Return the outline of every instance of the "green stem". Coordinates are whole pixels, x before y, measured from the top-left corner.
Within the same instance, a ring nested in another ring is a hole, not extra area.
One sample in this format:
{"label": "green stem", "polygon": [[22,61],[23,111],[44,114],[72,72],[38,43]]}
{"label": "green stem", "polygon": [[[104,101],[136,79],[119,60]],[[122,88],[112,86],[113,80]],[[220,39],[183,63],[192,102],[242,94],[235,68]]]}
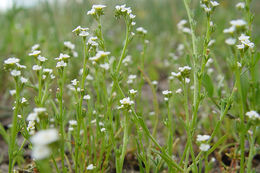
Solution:
{"label": "green stem", "polygon": [[18,79],[15,79],[16,91],[16,98],[15,109],[13,114],[13,118],[11,132],[10,142],[9,149],[9,167],[8,172],[11,173],[13,169],[14,161],[15,144],[17,132],[17,127],[18,111],[20,104],[19,105],[20,101],[20,89],[18,81]]}

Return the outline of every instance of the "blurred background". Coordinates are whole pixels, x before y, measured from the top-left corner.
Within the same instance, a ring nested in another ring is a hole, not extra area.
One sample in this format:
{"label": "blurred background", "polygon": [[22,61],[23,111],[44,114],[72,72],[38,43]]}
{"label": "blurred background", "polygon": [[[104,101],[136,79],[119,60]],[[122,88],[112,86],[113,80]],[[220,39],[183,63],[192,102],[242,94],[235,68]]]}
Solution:
{"label": "blurred background", "polygon": [[[6,74],[3,70],[3,60],[9,57],[13,56],[21,58],[21,63],[30,66],[32,62],[28,56],[31,46],[37,43],[40,44],[44,56],[51,59],[58,56],[63,47],[63,42],[68,40],[76,44],[79,57],[82,55],[81,48],[79,41],[71,32],[76,26],[88,27],[93,30],[96,26],[96,22],[91,17],[86,14],[91,8],[92,4],[106,4],[105,14],[102,18],[103,27],[106,44],[111,52],[116,55],[120,54],[121,46],[123,42],[124,34],[124,24],[122,20],[117,21],[114,17],[113,12],[115,5],[125,3],[133,8],[133,13],[136,14],[136,27],[141,26],[148,30],[148,38],[150,41],[146,63],[147,65],[146,69],[153,80],[159,80],[169,72],[165,65],[170,52],[175,52],[178,44],[183,42],[183,38],[178,33],[176,25],[181,19],[187,19],[186,14],[182,0],[90,0],[0,0],[0,53],[1,61],[0,66],[1,70],[0,77],[1,82],[0,89],[0,96],[2,101],[9,96],[7,91],[11,88],[10,83],[4,81],[9,80]],[[214,50],[217,57],[224,57],[227,49],[223,41],[228,37],[223,33],[223,29],[229,27],[229,21],[233,19],[240,19],[243,15],[234,7],[239,0],[219,0],[220,5],[214,13],[214,23],[216,23],[216,30],[212,37],[216,42],[218,49]],[[260,31],[260,0],[252,0],[252,10],[255,15],[255,19],[253,23],[253,40],[258,48],[259,47]],[[205,31],[205,15],[200,6],[199,0],[192,0],[192,7],[197,23],[196,31],[199,36]],[[136,38],[136,44],[131,49],[131,56],[139,56],[140,52],[140,48],[137,43],[141,41]],[[72,70],[77,70],[80,64],[75,63]],[[54,63],[54,60],[48,63]],[[75,71],[75,74],[79,74]]]}

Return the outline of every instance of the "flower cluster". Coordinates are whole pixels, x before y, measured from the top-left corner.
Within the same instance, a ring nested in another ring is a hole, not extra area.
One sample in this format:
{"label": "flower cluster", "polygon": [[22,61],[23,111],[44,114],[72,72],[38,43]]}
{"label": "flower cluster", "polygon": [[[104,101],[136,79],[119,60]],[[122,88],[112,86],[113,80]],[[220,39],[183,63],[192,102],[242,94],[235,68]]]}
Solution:
{"label": "flower cluster", "polygon": [[176,73],[174,72],[171,73],[172,76],[177,78],[181,81],[186,82],[184,83],[189,83],[190,81],[189,76],[191,71],[191,67],[187,66],[183,66],[185,67],[179,67],[179,72]]}
{"label": "flower cluster", "polygon": [[80,26],[79,26],[75,28],[72,32],[76,34],[76,35],[81,37],[86,38],[89,34],[87,31],[90,29],[88,28],[83,28]]}
{"label": "flower cluster", "polygon": [[169,99],[172,95],[172,91],[167,90],[163,90],[165,91],[162,91],[162,93],[164,96],[164,100],[166,101],[170,100]]}
{"label": "flower cluster", "polygon": [[260,115],[255,111],[254,110],[247,112],[246,115],[249,119],[254,120],[260,120]]}
{"label": "flower cluster", "polygon": [[130,7],[126,7],[126,4],[122,5],[118,5],[114,8],[116,9],[115,12],[115,17],[119,19],[121,16],[125,18],[128,24],[129,25],[134,26],[136,23],[132,20],[136,17],[133,13],[132,15],[132,11]]}
{"label": "flower cluster", "polygon": [[202,0],[201,2],[201,6],[206,13],[208,14],[212,12],[215,8],[215,7],[219,6],[219,3],[216,1],[208,1]]}
{"label": "flower cluster", "polygon": [[191,34],[191,29],[187,27],[184,26],[187,24],[187,20],[184,19],[180,21],[177,25],[177,27],[179,31],[187,34]]}
{"label": "flower cluster", "polygon": [[255,45],[253,45],[255,44],[248,39],[251,37],[244,35],[246,34],[240,34],[242,35],[238,38],[241,43],[242,44],[237,45],[237,48],[240,49],[250,48],[253,49]]}
{"label": "flower cluster", "polygon": [[98,19],[101,15],[104,15],[104,10],[103,9],[107,6],[103,5],[93,5],[91,11],[90,9],[87,13],[87,15],[92,15],[97,21]]}
{"label": "flower cluster", "polygon": [[130,97],[125,97],[127,98],[122,98],[124,99],[120,100],[120,104],[122,104],[117,108],[120,109],[126,109],[128,110],[132,107],[130,106],[134,104],[134,101],[131,100]]}
{"label": "flower cluster", "polygon": [[91,60],[93,64],[94,62],[94,64],[100,61],[105,57],[111,54],[109,53],[111,52],[98,51],[95,56],[89,58],[90,62]]}
{"label": "flower cluster", "polygon": [[207,144],[207,142],[210,138],[210,136],[208,135],[197,135],[197,139],[196,139],[200,146],[200,148],[199,146],[200,150],[205,152],[209,150],[210,146],[211,145]]}
{"label": "flower cluster", "polygon": [[35,126],[36,122],[39,122],[40,120],[40,115],[42,115],[45,111],[46,113],[46,108],[42,108],[41,107],[37,108],[34,108],[32,113],[31,113],[28,115],[26,120],[28,121],[27,131],[28,131],[30,135],[33,135],[35,132]]}

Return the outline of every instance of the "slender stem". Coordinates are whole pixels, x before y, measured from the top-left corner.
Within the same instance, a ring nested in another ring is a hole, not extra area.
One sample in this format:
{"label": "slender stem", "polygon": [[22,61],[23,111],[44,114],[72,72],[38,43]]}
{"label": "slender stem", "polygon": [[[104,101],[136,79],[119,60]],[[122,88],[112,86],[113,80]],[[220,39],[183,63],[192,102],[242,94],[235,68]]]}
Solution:
{"label": "slender stem", "polygon": [[17,132],[17,119],[20,102],[20,89],[18,81],[18,79],[15,79],[16,91],[16,98],[15,109],[13,114],[13,118],[11,132],[10,142],[9,151],[9,173],[11,173],[13,169],[14,161],[15,144]]}

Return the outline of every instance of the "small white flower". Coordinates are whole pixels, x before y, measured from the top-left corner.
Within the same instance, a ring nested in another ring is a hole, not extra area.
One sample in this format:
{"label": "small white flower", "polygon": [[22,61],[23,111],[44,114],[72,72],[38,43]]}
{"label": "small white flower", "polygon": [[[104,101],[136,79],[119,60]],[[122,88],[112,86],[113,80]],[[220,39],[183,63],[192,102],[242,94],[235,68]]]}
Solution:
{"label": "small white flower", "polygon": [[234,33],[235,29],[236,31],[236,27],[234,26],[229,27],[231,28],[227,28],[223,30],[223,33],[227,33],[231,34]]}
{"label": "small white flower", "polygon": [[72,80],[71,82],[73,86],[77,86],[78,82],[77,79]]}
{"label": "small white flower", "polygon": [[210,145],[206,144],[204,144],[202,143],[199,148],[201,151],[208,151],[210,147]]}
{"label": "small white flower", "polygon": [[36,146],[41,145],[47,145],[56,141],[59,139],[58,131],[55,129],[49,129],[45,130],[41,130],[36,133],[31,139],[32,144]]}
{"label": "small white flower", "polygon": [[12,96],[16,94],[16,90],[9,90],[10,95],[12,95]]}
{"label": "small white flower", "polygon": [[238,20],[231,20],[230,23],[232,26],[239,27],[245,26],[247,23],[245,20],[241,19],[236,19]]}
{"label": "small white flower", "polygon": [[197,139],[195,139],[199,142],[204,142],[210,139],[210,136],[208,135],[197,135]]}
{"label": "small white flower", "polygon": [[244,2],[240,2],[236,4],[236,8],[240,9],[244,9],[245,7],[245,3]]}
{"label": "small white flower", "polygon": [[182,20],[177,24],[177,28],[180,30],[181,30],[185,27],[184,26],[187,22],[188,21],[184,19]]}
{"label": "small white flower", "polygon": [[78,125],[77,124],[77,121],[75,120],[70,120],[69,123],[69,125],[74,126]]}
{"label": "small white flower", "polygon": [[39,61],[44,62],[48,59],[42,56],[40,54],[37,58]]}
{"label": "small white flower", "polygon": [[217,40],[210,40],[208,44],[208,46],[212,46],[216,41]]}
{"label": "small white flower", "polygon": [[49,69],[45,68],[44,70],[43,68],[43,73],[47,73],[50,74],[54,71],[51,69]]}
{"label": "small white flower", "polygon": [[132,89],[128,91],[130,92],[128,93],[132,94],[136,94],[137,92],[137,90]]}
{"label": "small white flower", "polygon": [[185,26],[182,30],[183,33],[191,34],[191,29],[186,27]]}
{"label": "small white flower", "polygon": [[102,129],[99,131],[103,132],[107,129],[104,128],[100,128]]}
{"label": "small white flower", "polygon": [[218,6],[220,4],[216,1],[210,1],[211,5],[214,7]]}
{"label": "small white flower", "polygon": [[17,70],[12,70],[11,73],[12,76],[16,77],[21,75],[21,71]]}
{"label": "small white flower", "polygon": [[23,77],[20,78],[22,84],[23,83],[27,83],[28,81],[28,79]]}
{"label": "small white flower", "polygon": [[171,75],[175,77],[181,77],[181,73],[179,71],[178,73],[172,72]]}
{"label": "small white flower", "polygon": [[96,167],[92,164],[91,164],[87,166],[87,170],[92,170]]}
{"label": "small white flower", "polygon": [[71,57],[67,54],[60,53],[59,57],[55,58],[55,60],[61,61],[66,60],[70,58]]}
{"label": "small white flower", "polygon": [[133,103],[134,105],[134,101],[132,101],[129,97],[125,97],[127,98],[122,98],[124,99],[120,100],[121,106],[118,107],[119,109],[124,108],[129,108]]}
{"label": "small white flower", "polygon": [[27,99],[23,97],[21,101],[21,103],[26,103],[27,101]]}
{"label": "small white flower", "polygon": [[147,29],[146,31],[143,27],[139,27],[135,30],[139,33],[145,35],[147,34]]}
{"label": "small white flower", "polygon": [[30,122],[31,121],[35,121],[39,122],[39,118],[37,113],[33,112],[34,113],[30,113],[27,118],[26,120]]}
{"label": "small white flower", "polygon": [[137,76],[135,75],[129,75],[128,78],[129,79],[134,80],[132,79],[136,79]]}
{"label": "small white flower", "polygon": [[109,64],[107,63],[103,63],[105,64],[100,64],[100,67],[106,70],[110,69],[109,68]]}
{"label": "small white flower", "polygon": [[167,95],[172,94],[172,91],[166,90],[162,91],[163,96],[164,95]]}
{"label": "small white flower", "polygon": [[34,51],[40,48],[40,45],[38,44],[36,44],[32,46],[31,49],[33,51]]}
{"label": "small white flower", "polygon": [[91,98],[91,96],[89,95],[84,95],[83,98],[85,100],[90,100]]}
{"label": "small white flower", "polygon": [[83,30],[83,32],[82,30],[79,34],[79,36],[84,37],[86,37],[90,34],[88,32]]}
{"label": "small white flower", "polygon": [[59,61],[59,63],[58,61],[56,67],[58,68],[62,67],[66,67],[67,65],[68,64],[63,61]]}
{"label": "small white flower", "polygon": [[89,60],[93,61],[97,61],[96,62],[102,58],[107,56],[110,55],[110,52],[98,51],[96,55],[94,57],[90,57]]}
{"label": "small white flower", "polygon": [[72,50],[76,49],[75,48],[75,45],[69,41],[65,41],[64,44],[64,46]]}
{"label": "small white flower", "polygon": [[244,44],[239,44],[241,45],[236,45],[239,50],[240,48],[240,50],[245,48]]}
{"label": "small white flower", "polygon": [[31,56],[35,56],[35,57],[39,55],[40,55],[41,51],[37,50],[35,50],[27,55]]}
{"label": "small white flower", "polygon": [[254,120],[258,120],[256,119],[260,120],[260,115],[255,111],[253,110],[248,112],[247,111],[246,116],[247,116],[251,119]]}
{"label": "small white flower", "polygon": [[38,114],[42,113],[46,111],[46,108],[40,107],[36,108],[34,108],[33,111]]}
{"label": "small white flower", "polygon": [[16,66],[20,69],[26,69],[26,66],[24,65],[22,65],[18,63],[16,63]]}
{"label": "small white flower", "polygon": [[157,84],[158,86],[158,82],[154,80],[153,82],[152,80],[152,84],[156,86]]}
{"label": "small white flower", "polygon": [[178,94],[182,93],[182,89],[180,88],[176,90],[177,95]]}
{"label": "small white flower", "polygon": [[185,82],[186,84],[190,83],[190,79],[189,78],[185,78]]}
{"label": "small white flower", "polygon": [[42,68],[42,66],[37,65],[33,65],[32,70],[37,71],[41,70]]}
{"label": "small white flower", "polygon": [[7,59],[3,62],[7,65],[9,65],[18,63],[20,60],[20,59],[13,57]]}
{"label": "small white flower", "polygon": [[234,38],[229,38],[225,40],[225,43],[229,45],[235,45],[236,41],[236,39]]}
{"label": "small white flower", "polygon": [[33,145],[32,152],[32,158],[36,160],[41,160],[45,158],[49,157],[49,156],[51,153],[51,151],[48,146],[42,145],[35,145],[34,147]]}

